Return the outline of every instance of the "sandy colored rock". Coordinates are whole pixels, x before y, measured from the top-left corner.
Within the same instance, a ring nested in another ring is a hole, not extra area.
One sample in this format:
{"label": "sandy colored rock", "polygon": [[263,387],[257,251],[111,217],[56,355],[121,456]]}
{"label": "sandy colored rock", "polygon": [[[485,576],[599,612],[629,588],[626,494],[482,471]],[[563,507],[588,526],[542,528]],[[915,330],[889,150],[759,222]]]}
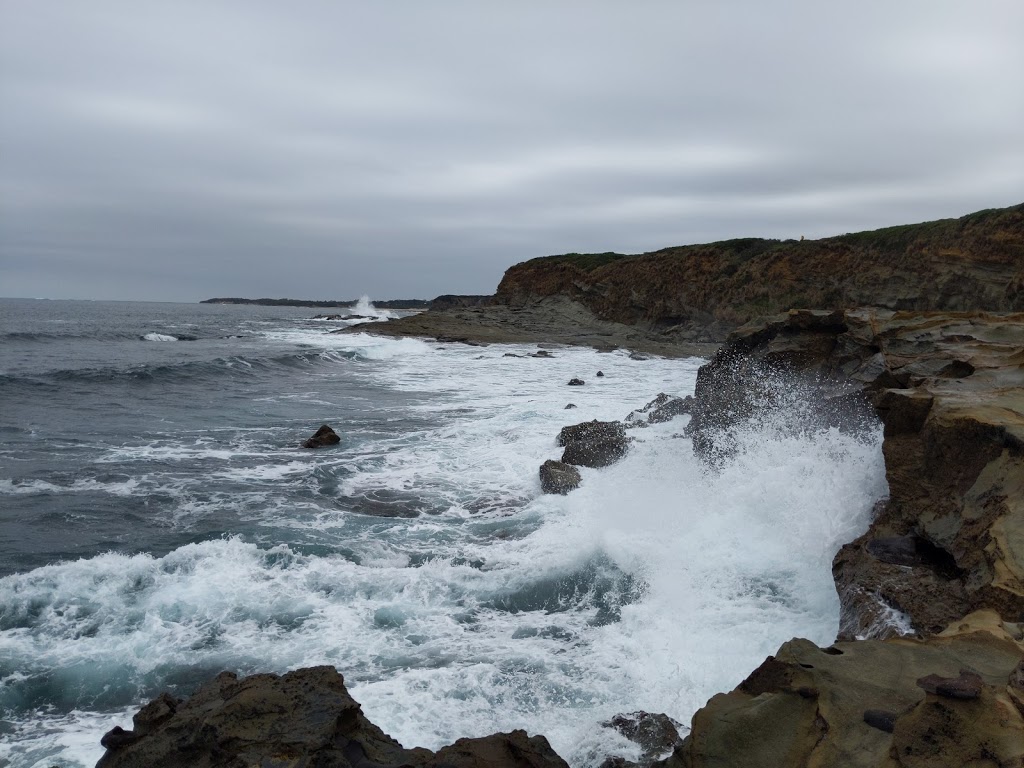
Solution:
{"label": "sandy colored rock", "polygon": [[[834,768],[890,768],[918,766],[957,768],[968,765],[1019,766],[1024,760],[1023,720],[1011,697],[1008,681],[1024,655],[1024,648],[997,624],[995,633],[975,627],[974,618],[968,618],[966,632],[955,630],[923,640],[904,639],[839,642],[823,650],[806,640],[789,641],[730,693],[716,695],[693,717],[692,732],[662,765],[673,768]],[[959,680],[963,667],[981,680],[977,699],[957,699],[924,692],[917,680],[930,676]],[[891,731],[884,729],[883,713],[891,715]],[[984,749],[990,748],[993,762],[983,762]],[[979,623],[990,624],[992,615],[985,615]]]}

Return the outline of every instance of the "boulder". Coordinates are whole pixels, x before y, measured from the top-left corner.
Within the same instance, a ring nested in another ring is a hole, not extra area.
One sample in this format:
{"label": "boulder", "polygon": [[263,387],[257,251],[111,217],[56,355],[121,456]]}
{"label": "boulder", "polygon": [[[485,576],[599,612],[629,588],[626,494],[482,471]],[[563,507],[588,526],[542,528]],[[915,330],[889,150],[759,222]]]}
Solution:
{"label": "boulder", "polygon": [[626,436],[624,426],[619,422],[603,422],[595,420],[562,428],[557,438],[557,445],[566,447],[561,458],[563,463],[591,467],[603,467],[615,462],[626,454],[631,439]]}
{"label": "boulder", "polygon": [[329,425],[322,425],[314,434],[314,435],[303,442],[302,447],[309,449],[320,448],[340,443],[340,437]]}
{"label": "boulder", "polygon": [[602,764],[608,768],[614,766],[638,766],[642,768],[649,766],[656,760],[664,757],[683,742],[678,729],[684,726],[663,713],[650,713],[643,710],[616,715],[609,721],[603,722],[602,726],[616,730],[627,739],[637,744],[641,749],[641,757],[636,763],[628,762],[619,757],[610,757]]}
{"label": "boulder", "polygon": [[563,408],[566,409],[573,409],[578,407],[573,403],[569,403]]}
{"label": "boulder", "polygon": [[429,768],[568,768],[542,736],[529,737],[522,731],[460,741],[435,753],[422,748],[407,749],[368,720],[345,687],[343,677],[331,666],[304,668],[283,675],[261,674],[240,678],[225,671],[184,701],[165,694],[147,705],[134,718],[134,731],[115,728],[103,738],[107,749],[96,768],[151,768],[155,766],[188,766],[198,768],[236,768],[240,766],[317,766],[321,768],[349,768],[394,765]]}
{"label": "boulder", "polygon": [[595,373],[596,377],[604,377],[605,375],[602,370],[598,370],[596,374]]}
{"label": "boulder", "polygon": [[568,383],[569,386],[582,386],[586,383],[581,379],[573,377]]}
{"label": "boulder", "polygon": [[543,492],[551,494],[565,494],[578,487],[581,481],[581,476],[578,470],[572,465],[553,460],[547,460],[540,466],[539,475]]}

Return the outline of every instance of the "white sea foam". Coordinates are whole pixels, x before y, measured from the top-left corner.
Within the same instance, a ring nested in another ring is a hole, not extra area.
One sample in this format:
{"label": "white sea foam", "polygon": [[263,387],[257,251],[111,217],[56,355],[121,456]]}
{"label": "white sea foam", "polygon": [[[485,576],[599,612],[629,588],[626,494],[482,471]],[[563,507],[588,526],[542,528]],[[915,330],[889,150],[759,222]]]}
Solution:
{"label": "white sea foam", "polygon": [[[575,765],[589,765],[611,752],[630,756],[632,747],[598,723],[619,711],[663,711],[684,722],[712,693],[729,688],[794,634],[830,643],[839,618],[829,564],[837,547],[864,529],[872,503],[885,493],[879,434],[858,439],[832,431],[795,432],[764,424],[742,436],[742,451],[715,473],[698,464],[682,431],[686,417],[631,433],[637,439],[625,460],[604,470],[583,469],[583,486],[566,497],[540,495],[537,466],[560,453],[553,440],[561,426],[586,420],[621,418],[660,392],[691,393],[699,360],[630,360],[625,354],[556,348],[551,359],[502,357],[534,350],[526,345],[476,347],[291,330],[263,332],[269,338],[319,345],[365,385],[406,394],[400,413],[385,399],[364,405],[381,420],[400,419],[409,426],[350,452],[329,451],[288,458],[270,452],[264,467],[230,467],[206,442],[168,450],[205,452],[209,470],[268,489],[344,463],[332,510],[313,502],[281,508],[279,526],[343,543],[344,553],[313,555],[296,546],[226,538],[183,546],[164,556],[106,554],[0,579],[0,655],[14,660],[16,672],[0,682],[0,696],[25,695],[41,685],[69,692],[56,709],[78,714],[53,721],[46,760],[96,761],[105,717],[77,705],[74,691],[93,691],[99,703],[119,691],[146,689],[175,671],[184,688],[223,669],[261,672],[329,662],[340,669],[369,717],[405,744],[436,748],[458,737],[519,728],[543,734]],[[408,506],[421,501],[436,513],[409,520],[366,517],[346,511],[374,493]],[[216,499],[182,501],[182,513],[202,514]],[[5,757],[34,743],[27,732],[13,737]],[[76,722],[93,729],[92,742],[76,741]],[[576,375],[588,381],[583,388],[565,386]]]}
{"label": "white sea foam", "polygon": [[142,336],[142,339],[147,341],[168,342],[176,341],[179,339],[172,335],[151,332]]}

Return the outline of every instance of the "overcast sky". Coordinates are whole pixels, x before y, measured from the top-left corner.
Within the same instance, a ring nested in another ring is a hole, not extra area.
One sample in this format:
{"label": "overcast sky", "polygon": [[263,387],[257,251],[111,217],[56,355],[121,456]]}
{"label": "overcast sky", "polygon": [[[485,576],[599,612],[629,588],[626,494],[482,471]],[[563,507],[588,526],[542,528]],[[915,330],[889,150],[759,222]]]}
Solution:
{"label": "overcast sky", "polygon": [[415,2],[0,0],[0,296],[184,300],[226,295],[311,298],[430,297],[442,293],[491,293],[506,267],[528,258],[567,251],[641,251],[739,236],[814,237],[945,217],[1024,202],[1024,2],[1017,0],[732,1],[538,2]]}

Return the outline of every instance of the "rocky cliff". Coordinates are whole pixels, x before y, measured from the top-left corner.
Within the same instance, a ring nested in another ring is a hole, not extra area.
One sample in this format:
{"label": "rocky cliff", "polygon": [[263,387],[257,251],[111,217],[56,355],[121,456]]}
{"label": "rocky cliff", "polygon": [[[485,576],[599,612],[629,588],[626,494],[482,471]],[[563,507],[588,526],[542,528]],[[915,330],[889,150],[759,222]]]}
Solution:
{"label": "rocky cliff", "polygon": [[700,372],[690,430],[696,450],[714,464],[739,448],[731,436],[739,426],[786,404],[785,389],[796,387],[822,428],[865,429],[865,416],[873,411],[885,427],[883,448],[890,495],[877,509],[868,532],[843,547],[832,562],[841,606],[840,643],[821,650],[803,639],[788,642],[732,693],[716,696],[694,717],[692,733],[665,764],[674,768],[713,766],[1024,766],[1024,508],[1024,314],[793,310],[786,314],[741,328]]}
{"label": "rocky cliff", "polygon": [[752,319],[798,307],[841,309],[870,306],[901,310],[948,310],[1024,311],[1024,204],[1008,208],[985,210],[959,218],[889,228],[810,241],[747,239],[671,248],[635,256],[616,254],[571,254],[532,259],[509,268],[496,291],[496,301],[518,307],[549,296],[565,296],[583,303],[599,318],[661,331],[672,330],[677,338],[688,341],[722,341],[731,330]]}

